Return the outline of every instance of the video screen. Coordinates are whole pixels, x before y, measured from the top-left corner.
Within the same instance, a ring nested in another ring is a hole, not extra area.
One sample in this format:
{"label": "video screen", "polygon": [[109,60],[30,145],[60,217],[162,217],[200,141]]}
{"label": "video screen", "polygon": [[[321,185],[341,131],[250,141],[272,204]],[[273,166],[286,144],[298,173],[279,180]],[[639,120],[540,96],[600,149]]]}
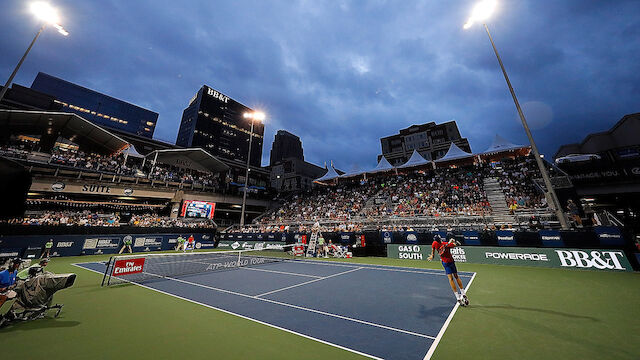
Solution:
{"label": "video screen", "polygon": [[215,203],[211,202],[198,201],[194,200],[184,200],[181,211],[180,216],[184,217],[207,218],[212,219],[214,215]]}

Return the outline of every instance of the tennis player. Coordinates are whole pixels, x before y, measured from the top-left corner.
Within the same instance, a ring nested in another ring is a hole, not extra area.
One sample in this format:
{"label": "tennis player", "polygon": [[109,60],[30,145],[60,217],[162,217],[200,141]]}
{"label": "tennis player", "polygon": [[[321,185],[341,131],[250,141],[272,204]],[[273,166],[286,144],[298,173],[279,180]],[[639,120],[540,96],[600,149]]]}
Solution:
{"label": "tennis player", "polygon": [[[465,306],[469,304],[469,301],[467,297],[461,280],[458,275],[456,265],[451,253],[450,249],[457,246],[453,237],[449,242],[443,242],[440,236],[436,234],[433,241],[431,254],[428,258],[428,262],[432,260],[436,251],[437,250],[446,273],[451,287],[457,300],[461,306]],[[456,281],[458,286],[459,292],[456,288]]]}

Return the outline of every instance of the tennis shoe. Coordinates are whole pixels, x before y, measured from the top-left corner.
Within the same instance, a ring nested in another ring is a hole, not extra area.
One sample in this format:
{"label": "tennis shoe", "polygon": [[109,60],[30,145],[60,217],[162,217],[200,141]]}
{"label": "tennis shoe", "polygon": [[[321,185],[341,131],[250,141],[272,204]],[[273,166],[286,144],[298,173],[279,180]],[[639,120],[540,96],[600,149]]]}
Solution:
{"label": "tennis shoe", "polygon": [[469,300],[466,295],[467,294],[463,295],[462,296],[461,300],[462,300],[464,304],[463,306],[468,306],[469,304]]}

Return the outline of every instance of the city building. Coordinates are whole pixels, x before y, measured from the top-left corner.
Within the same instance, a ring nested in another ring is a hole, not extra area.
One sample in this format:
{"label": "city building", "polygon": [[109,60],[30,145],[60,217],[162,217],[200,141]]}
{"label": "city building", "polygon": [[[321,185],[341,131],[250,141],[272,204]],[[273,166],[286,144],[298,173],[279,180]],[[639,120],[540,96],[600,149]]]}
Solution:
{"label": "city building", "polygon": [[554,156],[558,167],[568,174],[575,189],[577,196],[581,199],[583,209],[605,210],[617,217],[637,231],[640,229],[640,176],[640,113],[627,114],[608,130],[587,135],[582,142],[578,143],[562,145]]}
{"label": "city building", "polygon": [[271,186],[279,192],[288,192],[305,190],[309,190],[313,184],[313,180],[323,176],[328,170],[316,165],[297,158],[286,158],[271,166]]}
{"label": "city building", "polygon": [[87,120],[104,127],[152,139],[158,117],[158,113],[143,108],[55,77],[39,71],[30,88],[55,98],[54,102],[60,106],[61,111],[75,113]]}
{"label": "city building", "polygon": [[270,165],[272,166],[281,161],[287,158],[293,158],[304,161],[304,158],[302,144],[299,137],[284,130],[277,130],[270,154]]}
{"label": "city building", "polygon": [[62,105],[55,101],[55,97],[43,93],[17,84],[13,83],[3,98],[0,102],[0,109],[38,111],[42,110],[47,111],[61,111]]}
{"label": "city building", "polygon": [[272,145],[272,149],[270,155],[270,186],[279,192],[292,192],[311,189],[314,180],[325,174],[327,170],[314,164],[304,161],[304,156],[302,143],[299,137],[284,130],[278,130]]}
{"label": "city building", "polygon": [[[202,148],[214,156],[239,161],[246,164],[251,126],[251,120],[244,117],[244,113],[253,112],[253,110],[218,91],[204,85],[198,91],[190,101],[188,107],[184,110],[176,141],[176,145],[184,147],[198,147]],[[255,167],[261,167],[264,128],[263,124],[257,121],[254,124],[250,164]]]}
{"label": "city building", "polygon": [[436,160],[445,155],[452,142],[461,149],[467,152],[471,152],[471,148],[467,139],[462,137],[455,121],[451,121],[440,124],[433,122],[417,125],[413,125],[405,129],[401,129],[398,134],[381,138],[382,155],[378,155],[378,162],[383,155],[393,166],[404,164],[411,156],[415,148],[426,160]]}

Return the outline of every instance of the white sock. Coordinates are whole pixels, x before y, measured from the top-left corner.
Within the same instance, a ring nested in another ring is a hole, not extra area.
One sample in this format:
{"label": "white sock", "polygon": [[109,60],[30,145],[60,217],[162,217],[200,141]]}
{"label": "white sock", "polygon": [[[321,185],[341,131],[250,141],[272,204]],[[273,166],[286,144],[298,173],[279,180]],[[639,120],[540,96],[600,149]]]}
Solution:
{"label": "white sock", "polygon": [[460,294],[461,296],[465,295],[465,290],[461,288],[462,289],[459,289]]}
{"label": "white sock", "polygon": [[456,292],[454,293],[457,300],[459,300],[461,297],[462,296],[458,293]]}

